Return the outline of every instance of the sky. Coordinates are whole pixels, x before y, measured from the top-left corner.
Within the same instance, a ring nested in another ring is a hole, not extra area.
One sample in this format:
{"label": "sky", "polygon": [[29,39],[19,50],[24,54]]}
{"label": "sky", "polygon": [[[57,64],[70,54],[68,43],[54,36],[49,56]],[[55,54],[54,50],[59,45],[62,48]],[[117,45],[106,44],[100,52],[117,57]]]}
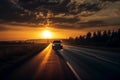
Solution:
{"label": "sky", "polygon": [[0,0],[0,40],[17,40],[34,39],[45,38],[40,34],[47,29],[51,32],[52,36],[52,38],[67,38],[71,36],[73,37],[75,36],[84,35],[88,32],[91,31],[89,32],[100,30],[114,30],[120,28],[120,0]]}

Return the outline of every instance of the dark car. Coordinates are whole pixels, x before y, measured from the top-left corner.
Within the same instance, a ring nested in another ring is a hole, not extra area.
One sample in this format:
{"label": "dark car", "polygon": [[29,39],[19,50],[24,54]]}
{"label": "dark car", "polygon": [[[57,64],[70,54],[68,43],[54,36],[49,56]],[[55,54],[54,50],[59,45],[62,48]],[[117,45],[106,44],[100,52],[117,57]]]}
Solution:
{"label": "dark car", "polygon": [[59,40],[54,40],[52,43],[52,47],[54,50],[57,49],[62,49],[63,47],[62,42]]}

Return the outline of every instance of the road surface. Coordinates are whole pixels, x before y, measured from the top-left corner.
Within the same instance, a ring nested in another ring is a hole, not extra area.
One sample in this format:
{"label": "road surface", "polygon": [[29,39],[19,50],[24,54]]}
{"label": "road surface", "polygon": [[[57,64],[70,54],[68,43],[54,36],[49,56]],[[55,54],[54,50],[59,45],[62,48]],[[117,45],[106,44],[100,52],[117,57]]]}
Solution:
{"label": "road surface", "polygon": [[2,76],[2,78],[0,79],[7,80],[120,80],[120,53],[109,52],[92,49],[77,47],[64,45],[64,49],[56,51],[52,50],[52,45],[50,44],[41,52],[37,55],[33,57],[29,60],[21,64],[16,66],[10,70],[8,70],[6,74]]}
{"label": "road surface", "polygon": [[76,71],[76,72],[82,80],[120,80],[120,53],[110,52],[98,50],[85,48],[72,46],[66,46],[68,45],[64,46],[65,49],[59,52],[64,56],[64,57],[73,67]]}

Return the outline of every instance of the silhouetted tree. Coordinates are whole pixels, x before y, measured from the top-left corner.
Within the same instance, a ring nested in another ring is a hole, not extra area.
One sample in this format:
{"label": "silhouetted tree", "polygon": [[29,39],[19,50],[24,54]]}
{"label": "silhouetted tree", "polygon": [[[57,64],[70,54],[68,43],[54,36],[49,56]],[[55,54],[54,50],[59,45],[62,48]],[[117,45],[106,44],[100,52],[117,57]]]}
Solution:
{"label": "silhouetted tree", "polygon": [[104,42],[106,42],[108,38],[107,31],[103,31],[102,40]]}
{"label": "silhouetted tree", "polygon": [[93,40],[95,43],[97,39],[97,35],[95,31],[93,34]]}
{"label": "silhouetted tree", "polygon": [[118,29],[118,33],[117,31],[119,42],[120,40],[120,29]]}
{"label": "silhouetted tree", "polygon": [[102,46],[118,47],[120,47],[120,29],[117,30],[119,31],[112,31],[111,33],[111,30],[106,31],[106,30],[102,32],[101,31],[93,32],[94,33],[88,32],[85,36],[81,36],[81,34],[79,37],[75,37],[75,38],[70,37],[68,41],[71,43],[72,42],[74,44],[80,45],[78,44],[87,45]]}
{"label": "silhouetted tree", "polygon": [[97,31],[97,42],[100,42],[101,40],[101,35],[102,37],[101,31]]}
{"label": "silhouetted tree", "polygon": [[111,33],[111,29],[110,31],[109,29],[107,34],[110,39]]}
{"label": "silhouetted tree", "polygon": [[73,37],[69,37],[70,42],[71,41],[75,39]]}
{"label": "silhouetted tree", "polygon": [[74,38],[73,37],[69,37],[68,42],[67,40],[67,44],[69,42],[73,44],[74,42]]}
{"label": "silhouetted tree", "polygon": [[89,40],[91,39],[91,32],[88,32],[86,36],[86,39]]}
{"label": "silhouetted tree", "polygon": [[77,37],[75,37],[75,43],[78,44],[79,44],[79,38]]}

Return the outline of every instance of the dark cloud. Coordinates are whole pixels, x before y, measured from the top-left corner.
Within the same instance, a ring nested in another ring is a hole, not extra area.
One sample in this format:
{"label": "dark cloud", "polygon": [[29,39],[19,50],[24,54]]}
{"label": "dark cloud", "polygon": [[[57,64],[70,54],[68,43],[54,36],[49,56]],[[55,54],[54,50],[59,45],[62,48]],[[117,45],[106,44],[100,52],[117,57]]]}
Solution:
{"label": "dark cloud", "polygon": [[21,8],[18,8],[12,4],[9,0],[0,0],[0,19],[2,19],[6,21],[18,21],[19,17],[20,19],[20,14],[24,13],[23,12],[23,10],[19,9]]}
{"label": "dark cloud", "polygon": [[18,3],[20,6],[26,9],[33,10],[39,6],[39,4],[38,0],[19,0]]}
{"label": "dark cloud", "polygon": [[[65,23],[61,24],[57,24],[53,25],[56,27],[54,28],[63,29],[72,29],[76,30],[81,29],[79,30],[85,29],[89,29],[90,31],[90,28],[100,28],[98,29],[106,27],[111,28],[112,27],[116,28],[120,28],[120,24],[119,23],[117,24],[106,24],[105,22],[101,21],[89,21],[91,22],[87,22],[75,24],[70,24],[72,25],[68,24],[63,24]],[[76,25],[77,25],[77,26],[76,27]]]}
{"label": "dark cloud", "polygon": [[[61,23],[63,24],[58,23],[53,25],[56,27],[54,28],[63,29],[73,29],[74,26],[69,24]],[[75,29],[75,28],[74,27],[74,29]]]}
{"label": "dark cloud", "polygon": [[[67,12],[67,9],[65,7],[69,2],[69,0],[65,1],[64,0],[61,4],[57,5],[56,2],[54,6],[52,1],[52,4],[51,2],[47,2],[49,0],[46,0],[46,3],[44,0],[20,0],[16,2],[16,5],[14,4],[9,0],[1,0],[0,3],[0,19],[2,19],[8,21],[24,22],[28,22],[35,23],[41,22],[41,19],[43,22],[43,19],[46,15],[47,17],[48,11],[50,11],[54,14],[65,13]],[[36,20],[36,14],[39,14],[41,12],[43,13],[43,17],[39,17],[39,19],[37,18]],[[19,9],[18,7],[19,5]],[[56,5],[58,6],[55,6]]]}
{"label": "dark cloud", "polygon": [[58,17],[56,18],[54,17],[49,19],[55,23],[67,23],[71,24],[72,23],[73,24],[79,21],[79,18],[75,17],[74,18],[70,18]]}
{"label": "dark cloud", "polygon": [[95,21],[82,22],[74,24],[62,23],[63,24],[57,23],[53,25],[57,28],[68,29],[81,29],[90,28],[92,25],[92,27],[96,27],[101,26],[99,27],[103,26],[107,26],[109,25],[105,25],[105,22],[99,20]]}
{"label": "dark cloud", "polygon": [[88,27],[92,26],[93,27],[100,26],[106,23],[100,20],[94,20],[96,21],[91,21],[80,23],[79,24],[83,27]]}
{"label": "dark cloud", "polygon": [[114,26],[114,28],[119,26],[120,28],[120,23],[109,23],[111,22],[107,23],[106,21],[100,20],[95,20],[91,21],[79,23],[79,27],[76,27],[80,29],[90,28],[91,27],[92,28],[97,27],[101,28],[102,27],[109,27],[109,28]]}
{"label": "dark cloud", "polygon": [[98,3],[91,3],[93,4],[89,3],[83,3],[85,4],[80,4],[79,7],[80,11],[97,11],[101,10],[100,4]]}
{"label": "dark cloud", "polygon": [[120,0],[99,0],[102,1],[109,1],[113,2],[120,1]]}
{"label": "dark cloud", "polygon": [[[0,20],[3,20],[4,25],[5,23],[13,25],[23,25],[25,26],[30,25],[34,27],[33,24],[35,25],[39,25],[43,24],[48,20],[49,20],[54,24],[55,24],[60,27],[61,25],[63,29],[63,26],[68,28],[76,27],[71,25],[76,25],[81,19],[81,17],[86,17],[90,16],[103,9],[104,6],[103,5],[104,2],[108,1],[113,2],[118,1],[120,0],[107,0],[89,1],[90,2],[85,1],[81,3],[78,3],[77,0],[76,1],[68,0],[57,0],[57,2],[52,0],[0,0]],[[81,23],[81,26],[91,25],[92,26],[99,24],[103,24],[103,21],[95,20],[97,21],[90,21]],[[63,16],[55,17],[61,14],[63,14]],[[68,23],[63,25],[62,23]],[[73,17],[68,17],[72,15]],[[79,23],[79,26],[77,25],[78,28],[80,25]],[[69,23],[70,25],[66,25]],[[57,22],[59,24],[56,24]],[[14,22],[16,23],[13,23]]]}
{"label": "dark cloud", "polygon": [[[0,15],[0,19],[6,20],[9,21],[26,22],[24,21],[29,22],[33,22],[31,23],[38,22],[34,20],[36,20],[36,16],[35,12],[36,13],[42,12],[44,16],[47,16],[49,10],[53,15],[57,15],[62,13],[67,14],[72,14],[74,12],[72,7],[76,7],[78,5],[73,4],[75,5],[71,4],[73,5],[67,5],[72,1],[68,0],[65,0],[61,2],[59,0],[59,4],[53,5],[54,4],[47,1],[49,0],[46,0],[46,2],[45,4],[45,0],[22,0],[16,1],[16,5],[14,4],[9,0],[1,0],[0,3],[0,8],[1,12]],[[84,10],[92,11],[96,11],[101,9],[96,6],[99,4],[82,4],[78,6],[79,10],[78,12],[77,10],[77,13]],[[18,7],[19,5],[19,9]],[[48,4],[50,5],[47,5]],[[39,19],[38,20],[39,22]]]}

